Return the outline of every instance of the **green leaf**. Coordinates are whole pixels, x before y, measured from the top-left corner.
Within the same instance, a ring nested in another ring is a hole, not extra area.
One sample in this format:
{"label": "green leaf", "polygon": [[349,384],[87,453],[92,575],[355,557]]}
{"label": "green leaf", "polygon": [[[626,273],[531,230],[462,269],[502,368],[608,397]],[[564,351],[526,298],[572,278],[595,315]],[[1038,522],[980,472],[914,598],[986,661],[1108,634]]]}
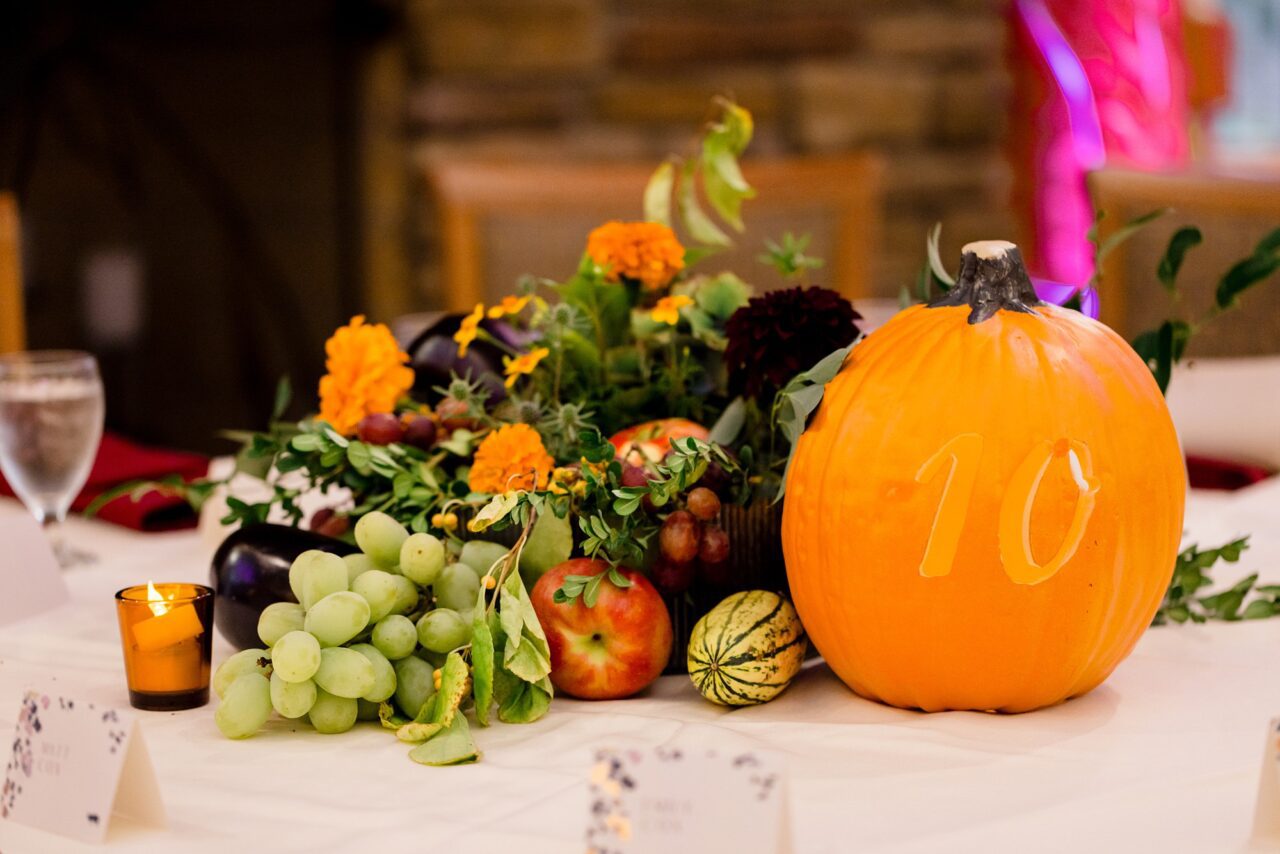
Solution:
{"label": "green leaf", "polygon": [[734,153],[728,133],[713,131],[703,139],[701,158],[701,173],[707,198],[719,215],[737,231],[741,232],[745,229],[741,216],[741,208],[744,200],[754,197],[756,193],[743,176]]}
{"label": "green leaf", "polygon": [[1158,330],[1156,337],[1156,362],[1153,374],[1162,394],[1166,392],[1171,376],[1172,367],[1174,360],[1173,355],[1174,341],[1173,325],[1171,321],[1165,321]]}
{"label": "green leaf", "polygon": [[395,729],[396,738],[402,742],[411,743],[420,743],[426,741],[441,732],[444,728],[440,723],[411,721],[404,724]]}
{"label": "green leaf", "polygon": [[1202,243],[1203,239],[1201,231],[1194,227],[1184,227],[1177,230],[1171,237],[1165,252],[1158,266],[1157,275],[1164,288],[1171,294],[1176,293],[1176,280],[1186,254],[1190,249]]}
{"label": "green leaf", "polygon": [[1250,602],[1243,612],[1242,619],[1266,619],[1277,615],[1280,611],[1280,605],[1269,600],[1263,599],[1256,599]]}
{"label": "green leaf", "polygon": [[506,700],[501,704],[498,714],[499,719],[505,723],[528,723],[538,720],[546,713],[550,706],[551,694],[549,683],[532,684],[520,681]]}
{"label": "green leaf", "polygon": [[725,247],[732,245],[732,241],[702,210],[697,197],[697,179],[698,167],[696,161],[688,161],[682,171],[677,198],[681,217],[690,236],[696,242],[710,246]]}
{"label": "green leaf", "polygon": [[477,722],[482,726],[488,726],[490,707],[493,701],[493,687],[495,660],[494,641],[482,607],[478,607],[472,624],[471,654],[473,694]]}
{"label": "green leaf", "polygon": [[726,447],[731,446],[740,434],[745,424],[746,406],[744,399],[739,395],[733,399],[725,409],[710,430],[709,437],[710,442]]}
{"label": "green leaf", "polygon": [[583,604],[588,608],[593,608],[598,600],[600,586],[606,574],[602,572],[587,582],[583,589],[582,598]]}
{"label": "green leaf", "polygon": [[[1172,212],[1172,208],[1167,207],[1154,210],[1135,218],[1119,228],[1098,245],[1095,260],[1096,266],[1100,268],[1104,259],[1141,229],[1163,216]],[[1094,231],[1092,239],[1096,242],[1098,232]],[[1098,221],[1103,218],[1099,214]]]}
{"label": "green leaf", "polygon": [[519,504],[522,493],[517,491],[511,491],[494,496],[467,524],[468,530],[474,533],[482,532],[496,523],[507,517]]}
{"label": "green leaf", "polygon": [[[1221,279],[1215,292],[1215,301],[1218,308],[1225,309],[1235,305],[1239,296],[1253,286],[1267,279],[1280,268],[1280,255],[1263,253],[1254,255],[1237,262]],[[1269,239],[1264,238],[1264,244]]]}
{"label": "green leaf", "polygon": [[569,516],[559,517],[553,512],[542,512],[537,517],[519,557],[519,568],[526,583],[533,584],[549,569],[569,559],[572,553],[573,535]]}
{"label": "green leaf", "polygon": [[369,446],[362,442],[358,441],[351,441],[346,451],[348,461],[354,469],[362,474],[368,474],[371,470],[371,452]]}
{"label": "green leaf", "polygon": [[282,418],[287,409],[292,397],[292,393],[291,382],[288,375],[282,375],[278,381],[275,393],[271,417],[271,423],[278,421]]}
{"label": "green leaf", "polygon": [[481,755],[473,741],[466,718],[462,715],[456,715],[449,726],[426,742],[415,747],[409,754],[412,760],[421,764],[432,766],[447,766],[471,763],[477,761]]}
{"label": "green leaf", "polygon": [[647,221],[656,222],[669,226],[671,225],[671,199],[675,177],[675,166],[670,160],[661,164],[654,172],[647,183],[643,196],[644,217]]}
{"label": "green leaf", "polygon": [[927,251],[930,270],[933,276],[947,286],[952,288],[955,284],[955,279],[946,269],[942,261],[939,247],[942,224],[938,221],[930,231],[927,240]]}
{"label": "green leaf", "polygon": [[[556,288],[557,293],[567,302],[581,310],[591,324],[597,341],[602,342],[606,348],[625,343],[630,321],[631,304],[624,287],[594,277],[577,276]],[[567,354],[573,355],[574,339],[593,348],[596,364],[602,358],[603,352],[575,333],[567,333],[562,338]]]}
{"label": "green leaf", "polygon": [[542,678],[550,672],[551,664],[548,656],[538,649],[534,643],[523,643],[516,649],[514,654],[506,657],[504,661],[504,667],[515,676],[527,682],[535,682]]}
{"label": "green leaf", "polygon": [[461,717],[457,713],[463,699],[470,689],[470,676],[466,663],[458,652],[450,652],[441,671],[441,684],[435,695],[435,704],[430,721],[448,728],[455,717]]}
{"label": "green leaf", "polygon": [[725,272],[701,281],[692,295],[698,307],[718,321],[725,321],[749,301],[751,294],[751,286],[732,273]]}
{"label": "green leaf", "polygon": [[290,440],[289,445],[292,449],[300,453],[304,453],[313,452],[321,449],[324,445],[324,440],[321,435],[313,433],[301,433]]}

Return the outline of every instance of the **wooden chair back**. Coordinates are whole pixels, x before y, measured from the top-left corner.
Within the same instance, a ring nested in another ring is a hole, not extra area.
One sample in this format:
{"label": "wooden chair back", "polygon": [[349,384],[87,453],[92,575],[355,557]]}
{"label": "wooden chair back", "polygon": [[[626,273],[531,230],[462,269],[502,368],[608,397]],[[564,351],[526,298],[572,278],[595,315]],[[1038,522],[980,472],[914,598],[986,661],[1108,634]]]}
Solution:
{"label": "wooden chair back", "polygon": [[[427,177],[437,205],[442,256],[443,304],[452,311],[470,311],[477,302],[490,302],[513,290],[519,272],[562,279],[574,271],[590,228],[610,219],[634,220],[642,217],[642,192],[655,166],[651,163],[518,163],[475,160],[439,160],[428,165]],[[812,278],[854,299],[871,295],[880,221],[879,160],[869,153],[836,157],[748,160],[742,165],[745,176],[758,193],[744,205],[745,235],[734,235],[736,247],[706,262],[705,270],[730,269],[763,290],[781,283],[772,272],[756,262],[765,237],[780,237],[783,231],[813,234],[810,253],[826,259],[826,266]]]}
{"label": "wooden chair back", "polygon": [[[1107,169],[1090,174],[1089,185],[1094,207],[1107,213],[1100,230],[1103,239],[1129,220],[1156,209],[1170,207],[1174,210],[1137,233],[1104,260],[1099,288],[1101,319],[1128,339],[1157,326],[1170,316],[1170,302],[1155,273],[1171,233],[1183,225],[1195,225],[1204,232],[1204,244],[1189,251],[1177,282],[1184,295],[1179,314],[1192,321],[1210,308],[1218,280],[1234,262],[1250,254],[1258,240],[1280,226],[1280,171],[1257,170],[1247,179],[1203,172],[1157,174]],[[1257,285],[1240,299],[1243,307],[1204,327],[1192,340],[1189,351],[1192,356],[1247,356],[1280,353],[1280,279]]]}
{"label": "wooden chair back", "polygon": [[25,320],[23,300],[21,266],[21,234],[18,209],[16,197],[10,192],[0,190],[0,353],[21,351],[26,348]]}

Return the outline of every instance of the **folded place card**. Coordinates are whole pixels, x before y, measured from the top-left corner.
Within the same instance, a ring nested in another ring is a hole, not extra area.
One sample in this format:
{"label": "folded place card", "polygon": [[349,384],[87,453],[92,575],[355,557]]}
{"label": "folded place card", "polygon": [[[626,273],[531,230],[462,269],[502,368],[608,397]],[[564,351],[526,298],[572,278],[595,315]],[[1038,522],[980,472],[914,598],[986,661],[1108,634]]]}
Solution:
{"label": "folded place card", "polygon": [[649,750],[598,750],[591,772],[587,849],[592,854],[674,854],[682,851],[789,854],[791,847],[786,771],[779,755],[756,751],[730,752],[675,748],[658,748]]}
{"label": "folded place card", "polygon": [[164,825],[164,809],[151,761],[134,715],[131,711],[97,706],[69,698],[32,690],[24,695],[0,798],[0,818],[86,842],[102,842],[112,814],[121,814],[149,825]]}
{"label": "folded place card", "polygon": [[1254,822],[1253,834],[1255,839],[1280,843],[1280,718],[1274,718],[1270,722],[1265,743]]}
{"label": "folded place card", "polygon": [[5,544],[5,571],[0,577],[0,626],[5,626],[54,608],[69,600],[69,592],[48,539],[34,518],[22,508],[16,506],[0,507],[0,541]]}

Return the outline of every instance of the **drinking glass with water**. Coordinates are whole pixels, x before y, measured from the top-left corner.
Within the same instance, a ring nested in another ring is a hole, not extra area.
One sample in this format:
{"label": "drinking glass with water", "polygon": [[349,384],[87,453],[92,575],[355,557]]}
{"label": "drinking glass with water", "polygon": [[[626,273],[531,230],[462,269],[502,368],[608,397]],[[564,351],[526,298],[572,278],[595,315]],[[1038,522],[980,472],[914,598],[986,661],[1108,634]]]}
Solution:
{"label": "drinking glass with water", "polygon": [[92,560],[91,555],[71,549],[62,538],[61,527],[71,503],[82,488],[90,471],[103,430],[104,398],[97,362],[91,354],[73,351],[38,351],[0,355],[0,469],[16,494],[47,531],[62,567]]}

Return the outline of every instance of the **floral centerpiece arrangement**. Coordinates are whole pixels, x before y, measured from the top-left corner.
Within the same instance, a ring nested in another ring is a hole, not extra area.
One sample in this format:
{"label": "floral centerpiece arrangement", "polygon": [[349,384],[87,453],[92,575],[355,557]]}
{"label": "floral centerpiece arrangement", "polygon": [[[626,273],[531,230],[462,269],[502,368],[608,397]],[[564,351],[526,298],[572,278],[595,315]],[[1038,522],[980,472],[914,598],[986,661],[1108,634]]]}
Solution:
{"label": "floral centerpiece arrangement", "polygon": [[[358,546],[321,544],[293,558],[288,578],[294,599],[263,610],[255,630],[265,647],[245,649],[221,670],[219,722],[229,736],[251,735],[271,713],[307,718],[321,731],[341,731],[359,718],[379,718],[425,762],[447,764],[476,757],[462,708],[486,724],[492,704],[503,721],[529,721],[544,713],[554,689],[585,698],[624,697],[641,690],[665,669],[692,673],[709,698],[728,704],[761,701],[779,692],[799,667],[806,644],[794,611],[773,592],[785,589],[777,510],[789,451],[821,389],[859,334],[853,305],[837,293],[807,282],[822,262],[805,254],[807,240],[787,235],[760,257],[790,280],[788,288],[758,295],[734,272],[704,268],[742,227],[741,205],[754,194],[737,165],[753,131],[749,112],[722,100],[691,156],[662,163],[644,193],[645,220],[606,222],[588,234],[579,268],[566,280],[525,278],[515,293],[432,328],[403,350],[386,327],[356,316],[328,340],[316,414],[297,422],[283,420],[289,393],[283,386],[270,430],[243,435],[237,470],[264,479],[270,496],[256,503],[229,493],[225,523],[241,525],[240,539],[272,536],[267,522],[277,520]],[[696,622],[728,594],[749,597],[701,629],[700,638],[767,631],[779,641],[766,657],[769,675],[713,668],[686,650]],[[212,494],[218,483],[184,485],[194,502]],[[326,506],[317,513],[302,510],[318,493]]]}
{"label": "floral centerpiece arrangement", "polygon": [[[806,255],[807,240],[787,235],[760,257],[790,279],[789,287],[759,295],[735,272],[704,268],[742,227],[742,204],[754,194],[736,162],[753,134],[750,113],[722,100],[691,156],[662,163],[645,189],[643,222],[608,221],[589,233],[577,270],[565,280],[525,278],[514,293],[433,326],[403,350],[387,328],[356,316],[328,340],[316,414],[297,422],[283,420],[290,393],[283,383],[269,430],[245,434],[237,468],[266,482],[266,501],[227,495],[225,523],[243,525],[214,560],[217,573],[239,549],[274,549],[272,519],[315,532],[312,541],[287,540],[288,593],[253,617],[260,642],[227,660],[215,679],[219,726],[231,737],[251,735],[275,712],[332,733],[375,718],[413,748],[413,759],[438,766],[477,759],[466,712],[478,723],[535,721],[547,711],[554,690],[587,699],[629,697],[666,671],[688,671],[704,697],[727,706],[765,702],[784,690],[801,665],[808,640],[787,597],[779,514],[791,452],[859,336],[858,313],[842,295],[807,282],[822,261]],[[976,306],[1029,313],[1038,300],[1010,244],[982,244],[990,258],[967,253],[963,288],[939,263],[935,229],[919,287],[931,308]],[[1215,559],[1235,560],[1246,544],[1239,540],[1220,549],[1184,551],[1157,621],[1270,616],[1280,610],[1271,587],[1243,606],[1256,578],[1214,598],[1198,594]],[[1162,390],[1195,325],[1173,320],[1134,343]],[[1215,314],[1280,265],[1279,242],[1270,238],[1224,277]],[[1159,272],[1172,294],[1182,257],[1199,239],[1185,228],[1176,233]],[[168,484],[199,505],[223,483]],[[308,515],[302,504],[318,495],[326,506]],[[980,261],[1002,277],[974,279]],[[1099,240],[1100,255],[1116,244]]]}

